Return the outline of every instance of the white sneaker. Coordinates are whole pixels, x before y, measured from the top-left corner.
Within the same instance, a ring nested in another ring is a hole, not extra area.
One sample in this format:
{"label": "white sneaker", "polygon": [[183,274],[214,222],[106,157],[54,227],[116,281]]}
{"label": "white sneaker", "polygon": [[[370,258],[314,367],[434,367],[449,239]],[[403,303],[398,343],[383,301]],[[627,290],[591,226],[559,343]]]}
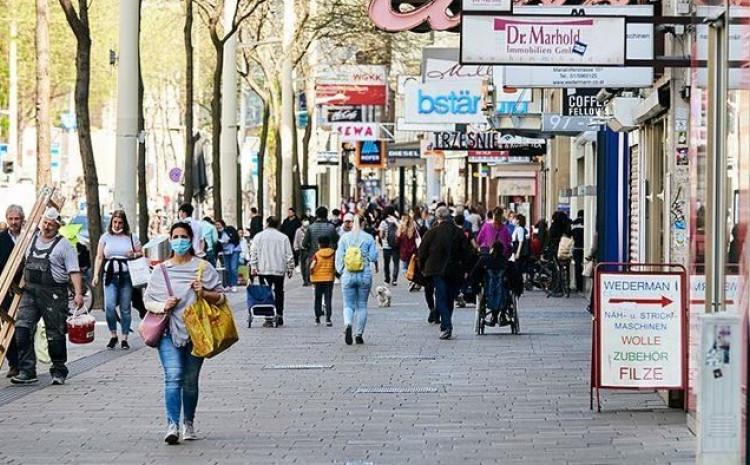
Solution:
{"label": "white sneaker", "polygon": [[232,286],[231,288],[231,292],[234,293],[238,292],[237,291],[237,287],[236,286]]}
{"label": "white sneaker", "polygon": [[182,436],[183,440],[187,441],[196,440],[197,438],[196,434],[195,434],[193,422],[185,421],[183,425]]}
{"label": "white sneaker", "polygon": [[170,423],[166,434],[164,438],[165,442],[170,445],[174,445],[178,444],[179,440],[179,426],[175,423]]}

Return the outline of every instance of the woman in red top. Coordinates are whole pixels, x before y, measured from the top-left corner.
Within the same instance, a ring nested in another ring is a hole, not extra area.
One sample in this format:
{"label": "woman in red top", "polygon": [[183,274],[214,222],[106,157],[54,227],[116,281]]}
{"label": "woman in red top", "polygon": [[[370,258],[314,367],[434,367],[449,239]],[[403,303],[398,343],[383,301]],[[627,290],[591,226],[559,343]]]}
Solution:
{"label": "woman in red top", "polygon": [[416,230],[416,225],[411,216],[404,214],[401,218],[396,235],[396,240],[399,250],[399,255],[404,271],[408,268],[409,262],[413,254],[416,253],[417,247],[418,234]]}

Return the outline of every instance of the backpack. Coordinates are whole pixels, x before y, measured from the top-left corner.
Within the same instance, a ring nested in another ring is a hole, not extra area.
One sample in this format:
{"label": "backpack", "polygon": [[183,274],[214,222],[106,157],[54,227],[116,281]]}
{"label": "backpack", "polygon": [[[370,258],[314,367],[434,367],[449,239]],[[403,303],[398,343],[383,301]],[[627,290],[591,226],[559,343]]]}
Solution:
{"label": "backpack", "polygon": [[392,249],[398,249],[397,238],[397,231],[398,225],[394,222],[387,222],[387,230],[386,237],[388,246]]}
{"label": "backpack", "polygon": [[344,266],[347,271],[352,272],[360,272],[364,270],[365,266],[365,260],[361,248],[361,244],[353,245],[353,244],[348,246],[345,252],[344,259]]}

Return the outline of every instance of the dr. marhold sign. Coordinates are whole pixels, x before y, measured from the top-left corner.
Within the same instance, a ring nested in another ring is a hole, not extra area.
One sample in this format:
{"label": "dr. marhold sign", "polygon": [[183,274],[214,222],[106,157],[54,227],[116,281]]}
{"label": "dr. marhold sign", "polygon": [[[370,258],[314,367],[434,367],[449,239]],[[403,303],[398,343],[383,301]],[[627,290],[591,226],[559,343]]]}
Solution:
{"label": "dr. marhold sign", "polygon": [[682,388],[684,384],[684,330],[685,316],[683,302],[683,283],[681,274],[610,274],[604,273],[600,275],[599,296],[599,368],[601,387],[630,388]]}

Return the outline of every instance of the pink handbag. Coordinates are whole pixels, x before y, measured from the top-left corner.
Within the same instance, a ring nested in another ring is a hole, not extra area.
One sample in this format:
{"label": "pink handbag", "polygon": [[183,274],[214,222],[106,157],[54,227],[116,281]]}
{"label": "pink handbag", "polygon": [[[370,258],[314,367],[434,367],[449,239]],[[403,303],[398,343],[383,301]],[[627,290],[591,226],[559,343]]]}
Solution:
{"label": "pink handbag", "polygon": [[[161,340],[169,324],[170,314],[165,312],[160,314],[151,312],[147,312],[145,316],[139,324],[138,331],[144,342],[148,347],[158,348]],[[171,298],[173,294],[170,281],[165,267],[162,263],[160,267],[164,277],[168,293]]]}

